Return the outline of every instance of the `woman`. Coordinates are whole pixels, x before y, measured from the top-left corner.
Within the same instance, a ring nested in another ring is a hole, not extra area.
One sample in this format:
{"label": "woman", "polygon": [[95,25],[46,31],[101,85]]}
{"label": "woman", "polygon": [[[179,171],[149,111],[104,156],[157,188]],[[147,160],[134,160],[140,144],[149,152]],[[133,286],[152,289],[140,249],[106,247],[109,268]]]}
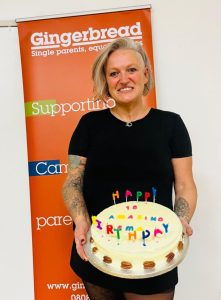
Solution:
{"label": "woman", "polygon": [[[71,265],[73,269],[82,279],[91,300],[105,299],[110,300],[116,299],[137,300],[173,300],[175,287],[178,281],[176,268],[165,274],[147,279],[125,279],[107,275],[96,269],[89,263],[83,247],[86,242],[86,235],[90,227],[90,215],[96,215],[105,208],[111,205],[111,194],[118,189],[120,194],[128,188],[132,191],[151,189],[154,185],[157,189],[157,202],[170,208],[179,216],[188,235],[193,234],[189,223],[196,207],[196,190],[192,174],[191,145],[188,133],[180,116],[174,113],[148,108],[143,97],[150,91],[152,84],[151,71],[147,57],[141,44],[125,37],[114,41],[103,50],[94,62],[92,74],[96,96],[104,101],[110,98],[114,99],[116,103],[115,107],[105,110],[87,113],[81,119],[71,139],[69,149],[69,172],[63,188],[63,193],[66,206],[72,216],[75,226],[75,241],[72,248]],[[175,204],[173,208],[172,191],[173,186],[175,191]]]}

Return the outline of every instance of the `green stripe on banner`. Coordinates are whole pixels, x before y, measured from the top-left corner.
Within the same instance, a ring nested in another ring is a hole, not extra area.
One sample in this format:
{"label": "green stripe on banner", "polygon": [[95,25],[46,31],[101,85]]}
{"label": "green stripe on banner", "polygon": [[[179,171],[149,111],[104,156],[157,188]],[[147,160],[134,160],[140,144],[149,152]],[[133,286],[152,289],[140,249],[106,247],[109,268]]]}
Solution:
{"label": "green stripe on banner", "polygon": [[53,105],[56,104],[56,100],[42,100],[40,101],[36,101],[26,102],[25,105],[25,113],[26,117],[36,116],[43,115],[51,115],[52,113]]}

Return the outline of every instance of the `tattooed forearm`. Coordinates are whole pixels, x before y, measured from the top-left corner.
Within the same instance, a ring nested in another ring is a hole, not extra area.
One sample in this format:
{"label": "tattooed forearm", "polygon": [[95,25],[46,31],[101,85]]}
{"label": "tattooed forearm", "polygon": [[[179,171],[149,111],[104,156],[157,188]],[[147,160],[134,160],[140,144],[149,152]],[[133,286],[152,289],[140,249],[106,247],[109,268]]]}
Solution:
{"label": "tattooed forearm", "polygon": [[189,224],[190,218],[190,207],[188,201],[183,198],[179,197],[181,198],[176,199],[175,204],[174,210],[178,217],[184,218]]}
{"label": "tattooed forearm", "polygon": [[87,209],[85,204],[84,201],[79,201],[79,200],[78,196],[77,198],[73,198],[71,202],[69,207],[70,211],[74,211],[76,215],[77,216],[81,215],[82,216],[87,217],[88,215]]}
{"label": "tattooed forearm", "polygon": [[86,207],[82,192],[83,192],[83,179],[86,160],[86,158],[78,156],[73,155],[69,155],[69,170],[67,178],[64,184],[62,192],[63,192],[63,196],[65,203],[65,204],[75,222],[78,217],[84,217],[88,218],[88,216],[87,207]]}
{"label": "tattooed forearm", "polygon": [[71,176],[70,174],[70,178],[67,180],[64,190],[64,199],[67,200],[69,199],[69,192],[70,192],[72,188],[81,193],[82,193],[83,185],[82,175],[79,174],[79,176]]}
{"label": "tattooed forearm", "polygon": [[[82,194],[82,189],[83,187],[82,182],[82,178],[81,176],[77,176],[69,175],[69,176],[66,181],[63,187],[63,197],[65,202],[71,202],[75,195],[75,201],[73,200],[75,202],[78,197],[76,197],[79,193]],[[71,205],[70,206],[71,208]]]}

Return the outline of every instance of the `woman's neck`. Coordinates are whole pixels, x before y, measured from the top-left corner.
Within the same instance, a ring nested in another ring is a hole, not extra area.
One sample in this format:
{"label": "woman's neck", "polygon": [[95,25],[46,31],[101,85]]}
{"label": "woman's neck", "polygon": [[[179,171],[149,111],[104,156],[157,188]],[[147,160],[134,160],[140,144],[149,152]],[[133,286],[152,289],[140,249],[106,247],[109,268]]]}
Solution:
{"label": "woman's neck", "polygon": [[142,118],[146,115],[147,115],[150,109],[148,108],[146,104],[142,102],[140,105],[120,105],[118,104],[114,107],[110,109],[111,113],[119,119],[125,122],[132,122]]}

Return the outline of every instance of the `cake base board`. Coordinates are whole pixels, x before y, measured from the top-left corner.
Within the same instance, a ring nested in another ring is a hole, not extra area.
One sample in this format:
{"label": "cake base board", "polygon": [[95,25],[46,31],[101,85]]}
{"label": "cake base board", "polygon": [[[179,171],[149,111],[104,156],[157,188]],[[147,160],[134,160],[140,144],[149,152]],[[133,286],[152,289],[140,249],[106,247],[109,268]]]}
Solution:
{"label": "cake base board", "polygon": [[156,266],[152,269],[147,270],[140,266],[133,266],[133,268],[129,270],[122,269],[120,265],[120,261],[114,265],[103,262],[103,254],[99,253],[100,252],[94,253],[92,251],[94,244],[90,242],[91,233],[89,229],[87,237],[87,243],[85,244],[84,249],[90,263],[95,267],[106,274],[122,278],[133,279],[138,279],[154,277],[168,272],[175,268],[179,264],[182,262],[186,255],[189,245],[189,237],[186,235],[183,236],[183,243],[184,245],[183,250],[177,253],[171,262],[162,261],[163,262],[158,262]]}

